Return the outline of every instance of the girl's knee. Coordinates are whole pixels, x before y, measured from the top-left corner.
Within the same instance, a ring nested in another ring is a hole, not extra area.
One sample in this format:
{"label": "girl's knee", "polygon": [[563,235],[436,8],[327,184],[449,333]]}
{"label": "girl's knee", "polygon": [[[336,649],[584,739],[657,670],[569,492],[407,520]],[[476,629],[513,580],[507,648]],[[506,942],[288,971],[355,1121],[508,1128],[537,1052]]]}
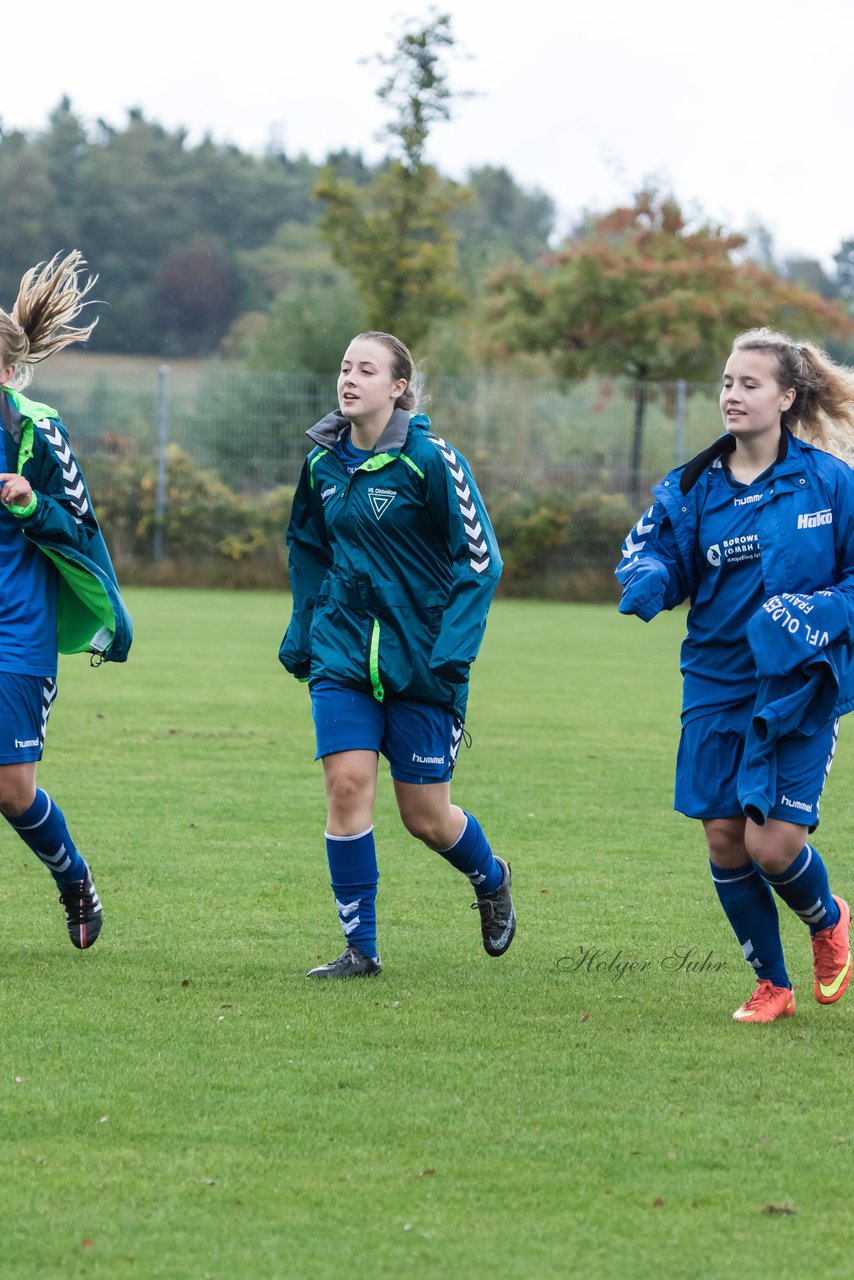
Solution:
{"label": "girl's knee", "polygon": [[710,861],[722,868],[729,868],[743,864],[747,859],[747,852],[745,846],[745,829],[743,821],[736,819],[716,819],[704,821],[704,827]]}

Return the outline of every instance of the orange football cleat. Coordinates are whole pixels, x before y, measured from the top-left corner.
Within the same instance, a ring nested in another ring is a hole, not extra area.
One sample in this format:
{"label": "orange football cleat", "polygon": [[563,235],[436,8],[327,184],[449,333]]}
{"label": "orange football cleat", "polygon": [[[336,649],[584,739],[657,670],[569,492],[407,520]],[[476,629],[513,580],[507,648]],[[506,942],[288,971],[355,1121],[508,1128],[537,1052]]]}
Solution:
{"label": "orange football cleat", "polygon": [[834,895],[840,914],[837,925],[820,931],[812,937],[814,961],[814,994],[817,1001],[824,1004],[832,1003],[839,999],[848,987],[852,974],[852,958],[849,946],[850,909],[846,901]]}
{"label": "orange football cleat", "polygon": [[756,1023],[769,1023],[781,1017],[793,1016],[795,1009],[794,994],[790,988],[774,986],[770,981],[759,979],[757,987],[749,999],[733,1015],[733,1020]]}

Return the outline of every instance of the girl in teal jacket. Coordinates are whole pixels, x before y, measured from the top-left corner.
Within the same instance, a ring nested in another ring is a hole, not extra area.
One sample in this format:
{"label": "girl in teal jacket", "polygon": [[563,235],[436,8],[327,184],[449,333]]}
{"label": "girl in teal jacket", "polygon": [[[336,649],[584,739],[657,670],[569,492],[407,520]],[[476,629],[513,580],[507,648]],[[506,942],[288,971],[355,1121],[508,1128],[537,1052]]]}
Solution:
{"label": "girl in teal jacket", "polygon": [[50,871],[59,890],[71,942],[85,950],[98,939],[103,913],[88,865],[74,845],[62,812],[52,798],[36,786],[37,762],[41,759],[47,721],[56,692],[57,652],[90,652],[93,662],[125,660],[133,634],[86,485],[57,412],[20,394],[31,378],[33,366],[63,346],[86,339],[96,324],[72,327],[95,280],[80,283],[83,260],[77,251],[30,270],[24,277],[12,313],[0,312],[0,631],[0,813]]}
{"label": "girl in teal jacket", "polygon": [[408,830],[467,876],[474,886],[485,951],[494,957],[505,953],[516,931],[508,864],[495,857],[476,819],[450,802],[450,781],[463,730],[470,667],[480,647],[488,609],[503,567],[492,527],[466,460],[431,430],[428,417],[412,414],[414,366],[408,349],[393,335],[372,331],[354,337],[345,354],[338,381],[339,412],[328,415],[307,433],[314,443],[295,494],[288,535],[293,612],[279,655],[289,672],[309,683],[317,738],[317,758],[322,759],[328,806],[326,848],[345,949],[337,959],[310,971],[312,978],[341,978],[379,974],[375,904],[378,876],[372,821],[379,753],[389,760],[400,815]]}

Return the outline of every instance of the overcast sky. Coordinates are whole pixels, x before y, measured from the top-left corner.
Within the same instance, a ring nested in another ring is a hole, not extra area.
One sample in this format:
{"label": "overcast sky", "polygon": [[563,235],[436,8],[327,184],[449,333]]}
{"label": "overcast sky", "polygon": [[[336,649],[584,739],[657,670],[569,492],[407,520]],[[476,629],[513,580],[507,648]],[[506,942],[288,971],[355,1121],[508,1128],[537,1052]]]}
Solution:
{"label": "overcast sky", "polygon": [[[555,200],[564,228],[584,209],[605,209],[623,200],[647,178],[655,178],[687,206],[739,231],[759,222],[772,233],[777,255],[818,257],[828,269],[841,240],[854,237],[854,178],[852,174],[854,5],[848,0],[727,0],[701,5],[688,0],[566,0],[558,4],[527,0],[512,6],[466,0],[439,1],[438,10],[452,14],[454,34],[469,58],[452,63],[452,84],[479,94],[458,103],[453,121],[434,127],[430,158],[449,176],[462,177],[470,166],[505,165],[521,185],[543,189]],[[30,18],[18,16],[7,33],[14,47],[0,74],[0,120],[5,128],[40,129],[63,93],[85,121],[124,125],[128,108],[139,105],[150,120],[260,152],[273,138],[290,154],[322,159],[329,150],[348,148],[375,160],[385,152],[375,135],[389,115],[374,95],[383,71],[361,60],[392,47],[402,19],[426,19],[430,6],[417,0],[324,0],[246,0],[227,6],[159,0],[130,4],[92,0],[83,7],[43,0]]]}

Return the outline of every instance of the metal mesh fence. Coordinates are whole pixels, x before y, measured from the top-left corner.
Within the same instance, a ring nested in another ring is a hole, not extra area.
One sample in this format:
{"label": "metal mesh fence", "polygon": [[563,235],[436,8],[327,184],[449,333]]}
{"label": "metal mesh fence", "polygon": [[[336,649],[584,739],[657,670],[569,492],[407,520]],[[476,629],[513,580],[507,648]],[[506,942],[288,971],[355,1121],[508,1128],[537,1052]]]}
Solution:
{"label": "metal mesh fence", "polygon": [[[82,465],[117,566],[137,580],[212,582],[281,585],[285,578],[284,532],[291,496],[309,445],[304,430],[336,405],[335,375],[259,374],[217,365],[88,371],[83,360],[53,381],[49,364],[26,394],[58,407]],[[486,373],[474,378],[433,378],[425,408],[436,430],[468,458],[496,526],[507,566],[505,587],[578,598],[608,591],[621,538],[647,500],[650,484],[712,440],[720,429],[715,389],[705,384],[663,383],[645,385],[642,424],[638,424],[638,387],[620,379],[589,379],[579,383],[501,379]]]}

